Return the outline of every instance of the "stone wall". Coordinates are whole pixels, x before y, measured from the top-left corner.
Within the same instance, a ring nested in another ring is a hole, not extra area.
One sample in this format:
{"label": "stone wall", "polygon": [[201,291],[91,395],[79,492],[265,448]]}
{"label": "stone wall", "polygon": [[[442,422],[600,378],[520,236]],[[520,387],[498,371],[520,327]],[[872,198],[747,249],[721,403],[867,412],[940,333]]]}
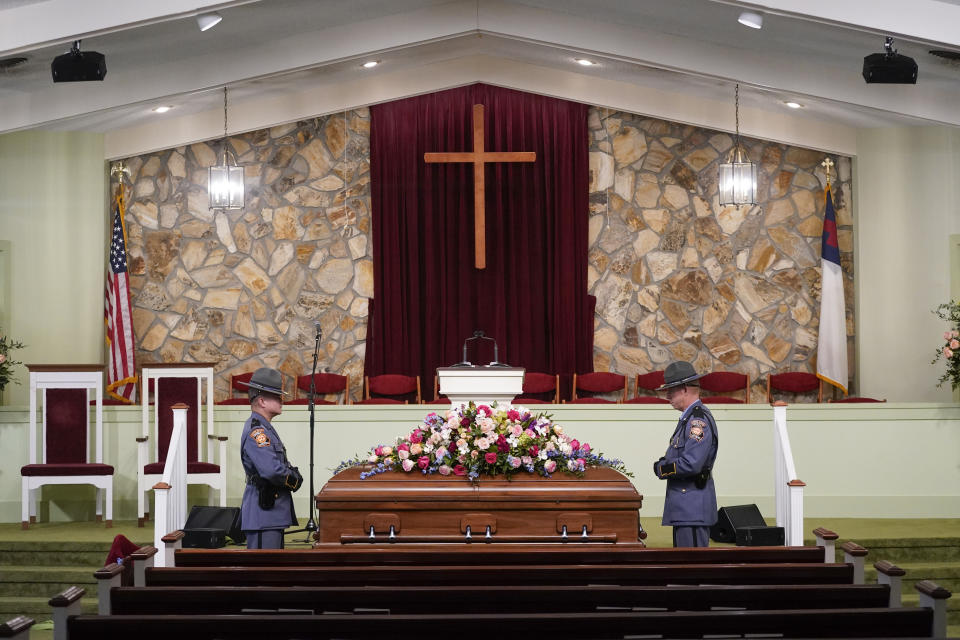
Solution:
{"label": "stone wall", "polygon": [[[207,167],[215,165],[221,142],[201,143],[127,159],[131,174],[126,220],[138,362],[215,362],[217,399],[229,396],[230,376],[267,365],[284,371],[288,390],[311,367],[315,321],[324,329],[320,368],[350,375],[354,399],[360,397],[368,302],[373,293],[370,238],[369,111],[360,109],[230,137],[228,141],[245,170],[246,206],[242,211],[211,212],[207,207]],[[823,207],[821,153],[753,140],[746,140],[751,157],[760,162],[761,203],[753,208],[721,208],[717,205],[716,166],[733,144],[729,135],[594,107],[591,111],[590,292],[597,296],[595,368],[629,374],[660,369],[672,358],[695,360],[698,369],[744,371],[756,382],[752,399],[763,401],[765,373],[774,370],[814,370],[819,298],[819,245]],[[852,255],[849,158],[837,158],[841,181],[834,189],[848,302],[848,336],[853,334]]]}
{"label": "stone wall", "polygon": [[216,164],[221,142],[201,143],[128,159],[133,184],[126,215],[137,362],[214,362],[217,375],[215,390],[218,400],[229,395],[230,376],[267,365],[281,370],[292,393],[296,376],[309,372],[315,340],[315,321],[322,325],[323,338],[319,369],[349,374],[356,390],[362,377],[368,299],[373,296],[372,265],[369,243],[369,111],[362,109],[231,137],[229,142],[245,172],[246,205],[242,211],[210,212],[206,190],[208,167]]}
{"label": "stone wall", "polygon": [[[765,402],[767,373],[789,370],[815,372],[820,282],[820,258],[825,178],[821,164],[825,153],[744,138],[749,157],[758,164],[758,205],[751,207],[719,207],[717,186],[718,164],[725,161],[734,142],[729,134],[598,108],[590,112],[591,153],[590,290],[597,298],[594,368],[631,375],[663,368],[672,359],[692,360],[699,372],[729,370],[748,374],[752,382],[751,401]],[[848,355],[852,374],[854,313],[850,158],[836,158],[833,190],[847,306]]]}

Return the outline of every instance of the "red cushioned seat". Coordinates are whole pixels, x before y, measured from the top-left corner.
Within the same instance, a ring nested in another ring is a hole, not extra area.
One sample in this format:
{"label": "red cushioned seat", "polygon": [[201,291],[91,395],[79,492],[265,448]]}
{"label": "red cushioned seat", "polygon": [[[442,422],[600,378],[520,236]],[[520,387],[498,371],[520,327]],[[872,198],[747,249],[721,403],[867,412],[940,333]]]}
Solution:
{"label": "red cushioned seat", "polygon": [[704,395],[701,399],[704,404],[742,404],[749,403],[750,391],[750,378],[745,374],[726,371],[716,371],[707,374],[699,379],[700,386],[703,391],[724,394],[743,391],[743,399],[727,395]]}
{"label": "red cushioned seat", "polygon": [[[331,373],[319,373],[313,375],[315,394],[315,405],[337,405],[337,401],[326,400],[324,396],[342,393],[342,404],[350,404],[349,377],[343,375]],[[284,404],[291,405],[309,405],[311,374],[298,376],[294,390],[295,395],[294,399]]]}
{"label": "red cushioned seat", "polygon": [[773,391],[779,391],[791,393],[795,400],[799,394],[809,394],[816,391],[816,402],[822,402],[822,385],[820,380],[815,374],[807,372],[787,372],[776,374],[770,374],[767,379],[767,402],[773,402]]}
{"label": "red cushioned seat", "polygon": [[[626,403],[635,404],[670,404],[666,399],[656,395],[656,389],[664,384],[664,370],[659,370],[643,374],[637,374],[635,377],[635,396],[625,401]],[[641,390],[647,393],[641,396]]]}
{"label": "red cushioned seat", "polygon": [[[233,395],[230,398],[216,402],[215,405],[249,405],[248,388],[245,383],[249,383],[253,373],[249,372],[231,376],[231,384],[230,388],[231,394],[240,394],[239,396]],[[151,392],[152,390],[152,381],[151,379]]]}
{"label": "red cushioned seat", "polygon": [[[572,397],[571,403],[612,403],[621,402],[626,399],[627,385],[626,376],[610,372],[593,372],[581,374],[573,374]],[[598,394],[616,394],[616,400],[602,398]]]}
{"label": "red cushioned seat", "polygon": [[[419,376],[409,376],[401,374],[383,374],[375,376],[365,376],[364,395],[364,400],[368,400],[380,398],[397,400],[401,403],[407,402],[413,404],[421,404],[421,389]],[[374,404],[376,403],[364,402],[364,404]]]}
{"label": "red cushioned seat", "polygon": [[[208,473],[219,473],[220,469],[218,465],[210,463],[197,461],[188,461],[187,466],[187,474]],[[144,465],[144,474],[162,474],[165,462],[156,462]]]}
{"label": "red cushioned seat", "polygon": [[44,477],[55,476],[112,475],[114,472],[114,467],[110,465],[95,463],[54,463],[52,464],[29,464],[21,467],[21,475],[28,476],[40,476]]}
{"label": "red cushioned seat", "polygon": [[669,404],[669,401],[664,398],[653,396],[635,396],[625,401],[625,403],[632,404]]}

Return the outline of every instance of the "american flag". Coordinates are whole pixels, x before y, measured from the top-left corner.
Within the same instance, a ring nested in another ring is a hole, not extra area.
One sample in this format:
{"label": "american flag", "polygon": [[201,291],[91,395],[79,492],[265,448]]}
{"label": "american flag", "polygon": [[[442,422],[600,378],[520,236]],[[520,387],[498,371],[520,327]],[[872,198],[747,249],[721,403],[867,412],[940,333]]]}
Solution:
{"label": "american flag", "polygon": [[130,297],[122,213],[122,198],[118,198],[113,224],[108,262],[105,302],[106,340],[108,348],[108,377],[106,390],[109,395],[118,400],[134,403],[137,379],[134,356],[134,342],[132,328]]}

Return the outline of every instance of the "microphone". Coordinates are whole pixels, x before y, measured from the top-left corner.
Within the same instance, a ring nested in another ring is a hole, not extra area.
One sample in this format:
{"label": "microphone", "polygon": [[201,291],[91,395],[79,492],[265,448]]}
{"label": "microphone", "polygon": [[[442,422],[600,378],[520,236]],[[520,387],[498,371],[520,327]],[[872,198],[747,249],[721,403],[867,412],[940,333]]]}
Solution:
{"label": "microphone", "polygon": [[319,339],[322,334],[322,327],[320,322],[315,320],[314,325],[316,332],[317,339]]}

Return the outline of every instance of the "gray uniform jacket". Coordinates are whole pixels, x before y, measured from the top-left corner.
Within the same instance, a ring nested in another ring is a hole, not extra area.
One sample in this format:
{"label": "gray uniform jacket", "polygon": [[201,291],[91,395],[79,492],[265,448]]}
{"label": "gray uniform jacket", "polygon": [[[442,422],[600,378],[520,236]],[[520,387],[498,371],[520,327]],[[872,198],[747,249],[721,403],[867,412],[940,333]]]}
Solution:
{"label": "gray uniform jacket", "polygon": [[[283,529],[297,523],[290,489],[284,484],[291,473],[292,468],[286,457],[285,448],[271,423],[265,417],[253,412],[244,425],[241,444],[241,460],[247,479],[241,505],[242,530],[247,531],[274,529]],[[275,496],[275,502],[271,509],[265,509],[260,506],[257,486],[251,483],[251,478],[255,474],[271,485]]]}
{"label": "gray uniform jacket", "polygon": [[712,468],[717,455],[718,445],[716,422],[710,411],[698,400],[683,412],[663,458],[654,463],[654,471],[658,477],[667,481],[662,524],[674,526],[710,526],[717,522],[717,504],[712,472],[702,489],[697,487],[696,477],[705,468]]}

